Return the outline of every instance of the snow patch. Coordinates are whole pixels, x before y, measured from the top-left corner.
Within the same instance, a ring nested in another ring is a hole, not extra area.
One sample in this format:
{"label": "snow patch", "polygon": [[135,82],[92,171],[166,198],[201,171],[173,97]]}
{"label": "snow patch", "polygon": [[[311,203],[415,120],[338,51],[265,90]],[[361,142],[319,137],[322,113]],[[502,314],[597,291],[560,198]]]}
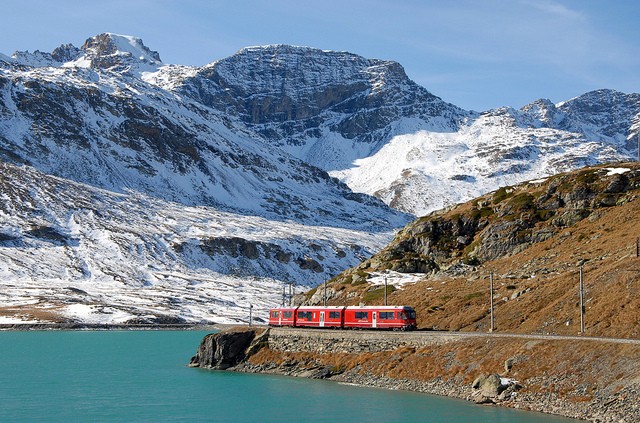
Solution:
{"label": "snow patch", "polygon": [[630,171],[632,169],[626,168],[606,168],[604,169],[608,171],[606,175],[607,176],[611,176],[621,174],[623,174]]}
{"label": "snow patch", "polygon": [[500,377],[500,382],[501,386],[507,386],[519,384],[520,383],[516,380],[511,378],[504,377]]}
{"label": "snow patch", "polygon": [[[0,304],[29,311],[46,308],[69,319],[89,323],[122,323],[132,320],[180,319],[193,323],[209,322],[226,323],[248,322],[249,307],[253,306],[253,318],[267,320],[269,308],[281,304],[283,285],[296,281],[295,292],[301,292],[360,262],[384,246],[393,236],[393,232],[368,232],[324,226],[310,226],[290,221],[275,221],[260,217],[222,212],[212,207],[189,207],[134,192],[118,194],[44,175],[29,168],[19,168],[4,164],[4,174],[12,174],[13,195],[8,198],[12,210],[0,213],[1,233],[15,238],[0,243]],[[319,273],[307,267],[313,262],[322,269]],[[35,226],[43,229],[42,233],[28,233]],[[24,198],[14,193],[28,193]]]}
{"label": "snow patch", "polygon": [[373,285],[384,285],[386,280],[387,285],[392,285],[398,288],[403,286],[407,284],[418,282],[419,280],[424,279],[425,275],[420,273],[415,274],[409,273],[401,273],[393,271],[386,272],[372,272],[368,282]]}
{"label": "snow patch", "polygon": [[528,181],[528,183],[533,184],[541,184],[547,181],[549,179],[547,178],[542,178],[540,179],[532,180]]}
{"label": "snow patch", "polygon": [[119,52],[128,53],[142,61],[157,62],[156,58],[151,55],[149,50],[143,43],[141,39],[136,37],[111,33],[107,33],[110,37]]}

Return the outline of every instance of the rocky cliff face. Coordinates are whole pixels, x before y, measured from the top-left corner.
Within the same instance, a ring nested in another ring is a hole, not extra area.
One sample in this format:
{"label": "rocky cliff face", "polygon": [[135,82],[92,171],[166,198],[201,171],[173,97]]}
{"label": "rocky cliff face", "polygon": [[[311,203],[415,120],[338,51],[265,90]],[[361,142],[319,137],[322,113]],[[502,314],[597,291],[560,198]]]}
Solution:
{"label": "rocky cliff face", "polygon": [[245,330],[243,331],[238,331],[220,332],[208,335],[204,338],[199,346],[195,356],[191,358],[189,366],[194,367],[206,368],[220,370],[225,370],[238,364],[246,358],[246,352],[249,347],[256,336],[255,330]]}
{"label": "rocky cliff face", "polygon": [[231,57],[206,66],[193,76],[185,80],[180,90],[206,105],[237,116],[271,143],[297,153],[298,157],[328,170],[334,168],[333,160],[340,158],[328,156],[313,157],[314,145],[326,140],[327,131],[340,138],[339,143],[352,145],[348,149],[358,149],[366,157],[380,147],[390,129],[389,125],[401,118],[424,120],[440,130],[454,130],[468,113],[443,101],[409,79],[400,64],[394,62],[363,58],[354,54],[280,45],[262,47],[246,48]]}
{"label": "rocky cliff face", "polygon": [[[481,113],[465,111],[443,101],[408,79],[400,65],[394,62],[366,59],[352,54],[286,46],[267,46],[244,49],[232,57],[213,63],[178,84],[177,89],[185,95],[239,118],[246,128],[267,141],[343,180],[354,190],[377,196],[391,206],[419,215],[478,196],[499,187],[598,163],[625,160],[635,156],[637,149],[635,122],[640,114],[640,98],[638,94],[626,94],[608,90],[598,90],[556,105],[547,100],[538,100],[518,110],[506,107]],[[443,191],[450,192],[448,196],[439,195]]]}

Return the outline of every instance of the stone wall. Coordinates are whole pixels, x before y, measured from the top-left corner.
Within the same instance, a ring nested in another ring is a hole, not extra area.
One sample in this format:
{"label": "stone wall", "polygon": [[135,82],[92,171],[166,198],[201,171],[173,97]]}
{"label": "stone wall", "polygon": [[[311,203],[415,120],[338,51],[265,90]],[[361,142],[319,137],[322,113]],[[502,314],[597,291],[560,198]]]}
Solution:
{"label": "stone wall", "polygon": [[426,346],[433,346],[460,340],[467,337],[463,334],[455,334],[432,332],[427,336],[423,333],[400,332],[360,331],[331,330],[321,329],[314,330],[287,328],[271,328],[268,343],[271,350],[283,352],[300,352],[304,351],[322,353],[333,353],[340,352],[356,354],[371,352],[391,351],[403,347],[409,346],[419,348]]}

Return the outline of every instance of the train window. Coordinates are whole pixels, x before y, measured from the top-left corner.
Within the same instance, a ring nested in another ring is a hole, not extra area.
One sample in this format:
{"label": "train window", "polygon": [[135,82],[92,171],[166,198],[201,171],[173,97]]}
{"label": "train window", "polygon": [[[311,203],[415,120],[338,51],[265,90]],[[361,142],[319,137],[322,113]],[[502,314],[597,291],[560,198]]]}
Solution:
{"label": "train window", "polygon": [[394,318],[394,312],[390,311],[392,312],[380,312],[379,314],[379,318],[382,320],[393,320]]}
{"label": "train window", "polygon": [[310,321],[312,320],[312,312],[308,311],[310,312],[299,311],[298,314],[298,319],[304,319]]}
{"label": "train window", "polygon": [[329,312],[329,318],[332,319],[339,319],[340,317],[340,312],[336,311],[333,311]]}
{"label": "train window", "polygon": [[357,319],[361,319],[368,320],[368,312],[356,311],[355,314],[355,318]]}
{"label": "train window", "polygon": [[277,311],[272,311],[271,313],[271,317],[274,318],[278,318],[279,314],[279,312]]}
{"label": "train window", "polygon": [[293,313],[291,312],[293,311],[284,311],[283,313],[283,317],[286,318],[291,318]]}
{"label": "train window", "polygon": [[402,318],[415,319],[416,317],[416,313],[414,309],[410,307],[404,307],[404,314],[403,312],[404,317]]}

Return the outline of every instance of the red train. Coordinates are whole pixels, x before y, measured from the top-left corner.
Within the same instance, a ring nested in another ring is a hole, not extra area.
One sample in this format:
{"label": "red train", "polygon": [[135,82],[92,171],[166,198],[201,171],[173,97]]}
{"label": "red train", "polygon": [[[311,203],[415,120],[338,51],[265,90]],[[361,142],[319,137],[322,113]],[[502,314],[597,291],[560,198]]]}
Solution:
{"label": "red train", "polygon": [[312,327],[347,328],[371,328],[378,329],[411,330],[416,329],[416,312],[411,306],[330,306],[320,307],[300,306],[298,307],[288,307],[274,308],[269,311],[269,326]]}

